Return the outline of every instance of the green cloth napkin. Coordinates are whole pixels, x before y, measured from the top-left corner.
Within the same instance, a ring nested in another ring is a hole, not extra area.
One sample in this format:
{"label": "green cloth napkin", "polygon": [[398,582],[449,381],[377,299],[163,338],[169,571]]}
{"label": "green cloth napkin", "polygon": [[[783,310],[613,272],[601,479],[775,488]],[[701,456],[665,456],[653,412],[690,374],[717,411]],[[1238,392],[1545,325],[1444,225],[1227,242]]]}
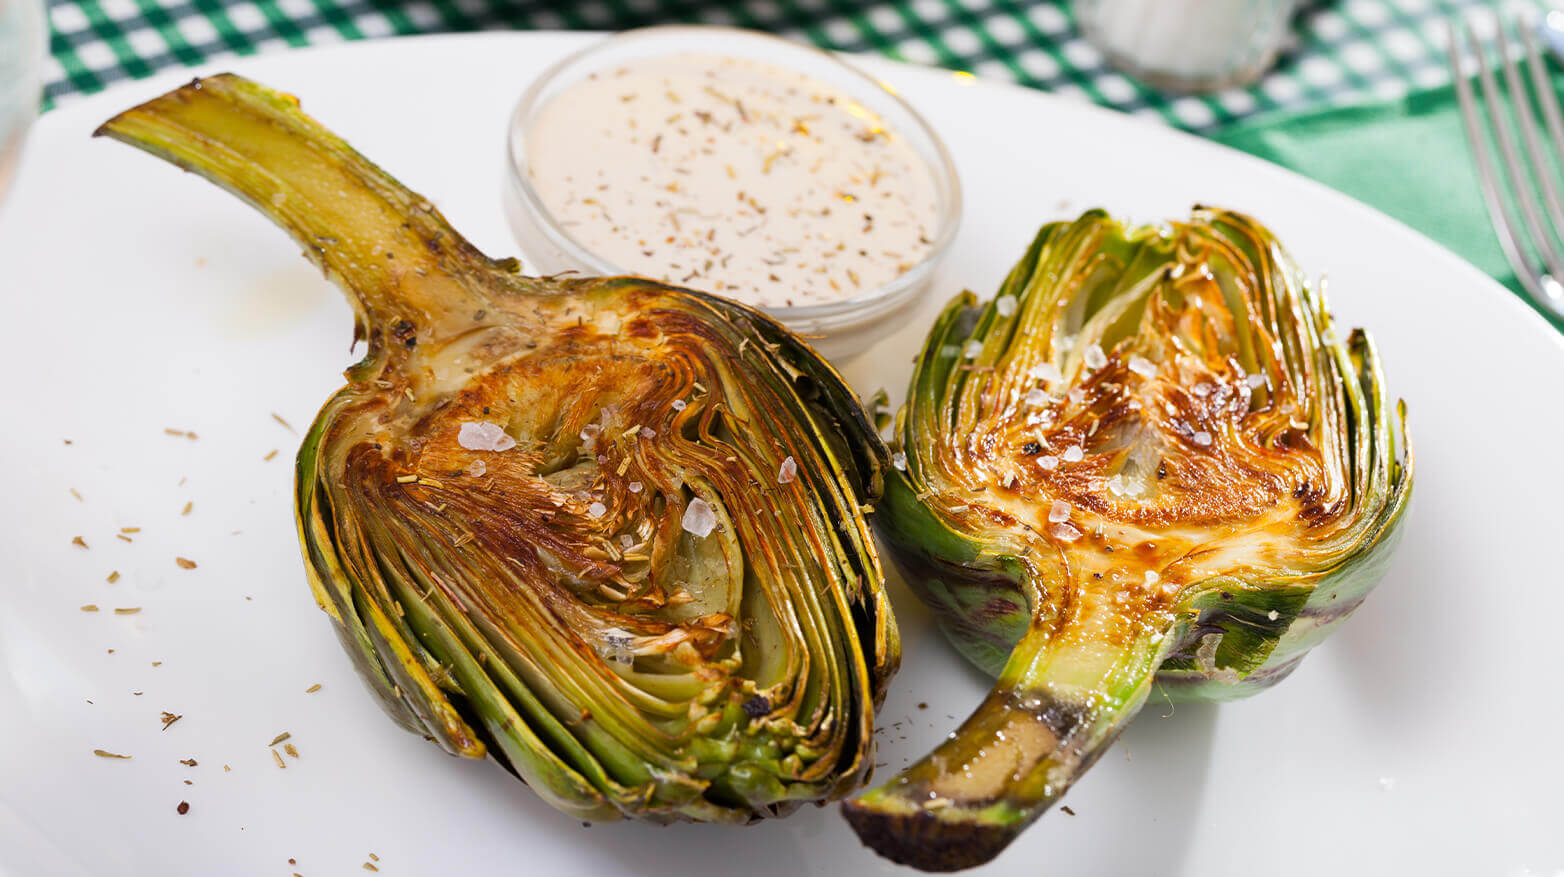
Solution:
{"label": "green cloth napkin", "polygon": [[1564,332],[1564,321],[1534,304],[1508,263],[1496,239],[1480,191],[1453,86],[1413,93],[1395,101],[1259,119],[1215,132],[1210,138],[1299,172],[1366,203],[1431,237],[1514,291]]}

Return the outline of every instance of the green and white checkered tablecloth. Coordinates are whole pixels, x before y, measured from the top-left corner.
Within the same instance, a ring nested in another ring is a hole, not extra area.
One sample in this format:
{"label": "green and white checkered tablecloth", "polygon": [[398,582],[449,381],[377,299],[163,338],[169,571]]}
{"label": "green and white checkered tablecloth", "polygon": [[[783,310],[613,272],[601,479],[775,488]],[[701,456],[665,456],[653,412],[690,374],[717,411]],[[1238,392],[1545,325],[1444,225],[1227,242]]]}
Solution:
{"label": "green and white checkered tablecloth", "polygon": [[1190,130],[1208,130],[1267,111],[1324,107],[1393,96],[1448,80],[1442,53],[1446,17],[1461,8],[1479,5],[1480,0],[1321,0],[1306,4],[1296,18],[1295,39],[1275,69],[1253,87],[1197,97],[1163,97],[1108,67],[1099,52],[1079,36],[1065,0],[895,0],[891,3],[856,0],[583,0],[552,3],[526,0],[49,0],[53,36],[45,96],[52,104],[169,67],[296,46],[421,33],[503,29],[620,29],[670,22],[718,23],[769,30],[839,50],[880,53],[906,61],[939,65],[1027,85],[1162,119]]}

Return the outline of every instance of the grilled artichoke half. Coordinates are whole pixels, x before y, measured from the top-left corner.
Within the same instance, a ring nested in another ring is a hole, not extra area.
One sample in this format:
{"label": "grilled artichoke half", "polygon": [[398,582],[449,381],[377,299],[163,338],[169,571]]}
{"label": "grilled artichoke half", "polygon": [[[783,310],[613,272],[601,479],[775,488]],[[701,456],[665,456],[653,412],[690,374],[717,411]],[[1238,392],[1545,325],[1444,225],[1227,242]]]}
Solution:
{"label": "grilled artichoke half", "polygon": [[223,76],[195,82],[108,121],[99,133],[130,143],[231,190],[282,226],[350,297],[367,353],[320,412],[297,455],[296,518],[311,586],[362,676],[395,721],[460,757],[495,756],[551,804],[579,819],[744,822],[849,793],[870,770],[873,714],[899,661],[899,644],[864,510],[882,491],[885,451],[840,375],[792,335],[754,310],[706,295],[632,278],[553,280],[518,276],[516,262],[483,257],[432,208],[300,111],[295,100],[242,78]]}
{"label": "grilled artichoke half", "polygon": [[1187,223],[1129,230],[1099,211],[1045,227],[992,302],[980,306],[969,292],[951,302],[929,334],[897,425],[901,449],[876,521],[895,558],[959,650],[998,679],[998,685],[947,743],[885,785],[843,805],[863,841],[897,861],[930,870],[955,870],[988,861],[1058,799],[1109,745],[1158,683],[1173,697],[1237,698],[1277,682],[1358,605],[1382,573],[1413,480],[1403,407],[1387,407],[1376,350],[1361,330],[1339,340],[1319,291],[1311,288],[1269,231],[1246,216],[1199,208]]}

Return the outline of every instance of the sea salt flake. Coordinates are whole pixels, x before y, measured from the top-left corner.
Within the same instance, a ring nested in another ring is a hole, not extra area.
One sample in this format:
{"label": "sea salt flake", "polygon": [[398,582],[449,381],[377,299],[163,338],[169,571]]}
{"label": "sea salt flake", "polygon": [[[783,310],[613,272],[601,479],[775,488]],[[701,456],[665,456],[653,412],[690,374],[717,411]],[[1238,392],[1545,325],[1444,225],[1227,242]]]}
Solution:
{"label": "sea salt flake", "polygon": [[1084,452],[1080,445],[1072,445],[1064,450],[1061,455],[1061,459],[1066,462],[1072,463],[1081,462],[1084,458]]}
{"label": "sea salt flake", "polygon": [[1072,508],[1070,504],[1061,500],[1054,500],[1051,505],[1048,516],[1048,520],[1052,523],[1058,523],[1068,521],[1070,517]]}
{"label": "sea salt flake", "polygon": [[1037,458],[1037,464],[1043,469],[1051,471],[1057,469],[1059,462],[1058,457],[1051,455],[1045,455]]}
{"label": "sea salt flake", "polygon": [[1028,405],[1034,407],[1042,407],[1047,405],[1050,399],[1050,395],[1041,389],[1033,388],[1028,391],[1024,397],[1024,402]]}
{"label": "sea salt flake", "polygon": [[907,470],[907,456],[904,452],[899,451],[892,453],[891,460],[894,467],[901,472]]}
{"label": "sea salt flake", "polygon": [[632,636],[629,632],[619,628],[609,628],[603,632],[602,640],[597,645],[597,652],[608,662],[630,666],[635,658],[630,647],[633,640]]}
{"label": "sea salt flake", "polygon": [[1160,579],[1159,573],[1153,570],[1146,570],[1144,574],[1144,581],[1146,585],[1155,585]]}
{"label": "sea salt flake", "polygon": [[715,529],[717,522],[716,514],[710,505],[702,499],[694,498],[687,506],[682,517],[681,524],[684,530],[698,537],[705,538]]}
{"label": "sea salt flake", "polygon": [[983,343],[978,340],[968,340],[965,344],[962,350],[963,358],[973,359],[981,354],[983,347]]}
{"label": "sea salt flake", "polygon": [[788,456],[782,462],[779,467],[777,478],[779,484],[788,484],[794,482],[797,477],[798,467],[796,461],[792,456]]}
{"label": "sea salt flake", "polygon": [[641,438],[649,440],[655,438],[657,434],[652,428],[642,426],[638,434]]}
{"label": "sea salt flake", "polygon": [[1077,387],[1068,391],[1067,396],[1069,400],[1072,404],[1079,405],[1084,401],[1085,395],[1084,389]]}
{"label": "sea salt flake", "polygon": [[486,463],[482,460],[476,460],[469,465],[467,469],[468,475],[472,477],[481,477],[486,474]]}
{"label": "sea salt flake", "polygon": [[1193,389],[1194,395],[1200,398],[1208,398],[1216,389],[1215,385],[1208,382],[1200,382],[1195,385]]}
{"label": "sea salt flake", "polygon": [[630,493],[637,494],[641,492],[643,488],[642,482],[637,481],[632,481],[628,483],[627,488]]}
{"label": "sea salt flake", "polygon": [[1270,610],[1267,615],[1268,619],[1272,621],[1278,620],[1279,616],[1279,612],[1276,610]]}
{"label": "sea salt flake", "polygon": [[1208,432],[1202,430],[1194,433],[1192,437],[1193,442],[1198,445],[1204,447],[1208,447],[1212,445],[1213,439],[1212,435]]}
{"label": "sea salt flake", "polygon": [[1117,496],[1128,498],[1136,498],[1142,495],[1145,489],[1144,482],[1132,476],[1126,476],[1120,472],[1109,479],[1108,484],[1109,490]]}
{"label": "sea salt flake", "polygon": [[458,435],[458,444],[465,449],[483,451],[505,451],[515,447],[517,443],[497,424],[481,421],[461,423]]}
{"label": "sea salt flake", "polygon": [[607,507],[601,502],[594,502],[589,505],[587,511],[588,515],[593,518],[600,518],[607,513]]}
{"label": "sea salt flake", "polygon": [[687,403],[681,399],[674,399],[670,406],[676,411],[684,411],[687,407]]}
{"label": "sea salt flake", "polygon": [[1051,535],[1063,542],[1073,542],[1080,538],[1083,532],[1068,523],[1062,522],[1051,524],[1049,531]]}
{"label": "sea salt flake", "polygon": [[1230,667],[1217,667],[1216,662],[1216,655],[1223,635],[1217,633],[1208,633],[1201,637],[1200,644],[1196,651],[1196,664],[1208,678],[1218,682],[1235,683],[1240,680],[1236,672]]}
{"label": "sea salt flake", "polygon": [[634,537],[629,534],[621,534],[619,537],[619,542],[622,548],[628,549],[634,546],[635,542]]}
{"label": "sea salt flake", "polygon": [[997,312],[1002,316],[1009,317],[1015,314],[1018,306],[1017,300],[1014,296],[1008,295],[998,297],[995,301],[995,307]]}
{"label": "sea salt flake", "polygon": [[1259,389],[1267,384],[1267,380],[1265,374],[1254,374],[1248,376],[1245,380],[1246,385],[1252,389]]}
{"label": "sea salt flake", "polygon": [[1031,378],[1051,384],[1061,382],[1063,378],[1062,371],[1052,362],[1045,362],[1034,366],[1028,371]]}
{"label": "sea salt flake", "polygon": [[1144,357],[1135,355],[1130,358],[1128,365],[1129,370],[1145,378],[1150,378],[1156,375],[1158,370],[1156,364]]}
{"label": "sea salt flake", "polygon": [[1088,367],[1095,370],[1104,367],[1107,363],[1107,358],[1103,350],[1099,344],[1093,342],[1085,351],[1083,355],[1083,360]]}

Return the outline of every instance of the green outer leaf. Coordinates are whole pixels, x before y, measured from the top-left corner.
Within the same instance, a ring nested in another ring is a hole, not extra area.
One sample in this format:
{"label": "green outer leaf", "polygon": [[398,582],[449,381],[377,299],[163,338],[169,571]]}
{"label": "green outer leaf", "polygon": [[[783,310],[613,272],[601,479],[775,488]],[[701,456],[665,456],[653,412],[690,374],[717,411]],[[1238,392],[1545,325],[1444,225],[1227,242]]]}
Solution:
{"label": "green outer leaf", "polygon": [[876,523],[904,580],[932,611],[950,642],[970,661],[996,677],[1030,623],[1029,601],[1021,586],[1023,578],[1014,559],[985,554],[983,545],[944,523],[931,508],[919,501],[909,476],[893,471],[887,479],[886,491]]}

